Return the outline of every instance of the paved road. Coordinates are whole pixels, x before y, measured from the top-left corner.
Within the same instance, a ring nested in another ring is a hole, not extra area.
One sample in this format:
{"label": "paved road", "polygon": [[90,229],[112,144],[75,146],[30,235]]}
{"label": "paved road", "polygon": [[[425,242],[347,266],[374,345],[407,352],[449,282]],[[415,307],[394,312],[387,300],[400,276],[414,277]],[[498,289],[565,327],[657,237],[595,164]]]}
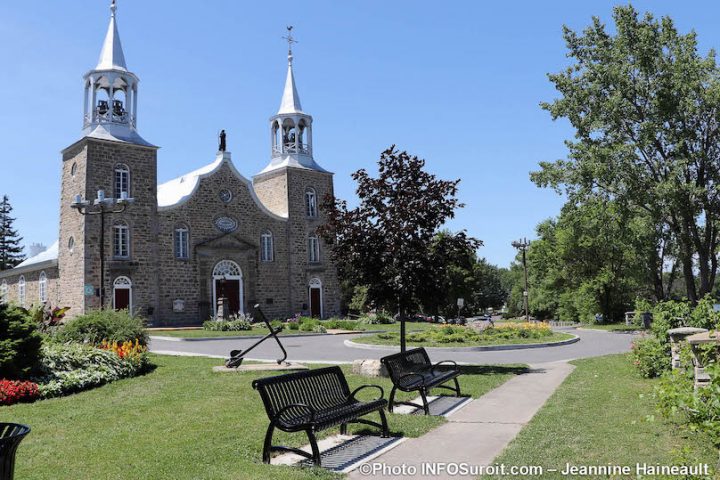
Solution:
{"label": "paved road", "polygon": [[[451,359],[458,362],[483,364],[522,363],[534,364],[569,360],[629,351],[633,335],[584,330],[568,330],[580,337],[580,341],[573,344],[563,346],[533,349],[480,352],[466,352],[431,350],[430,355],[433,361]],[[356,359],[379,358],[393,352],[392,349],[373,350],[353,348],[344,345],[345,340],[356,338],[358,335],[324,335],[301,337],[281,337],[288,354],[288,361],[327,363],[349,363]],[[258,340],[254,339],[231,340],[219,339],[196,341],[173,341],[153,339],[150,345],[151,351],[162,353],[181,353],[228,357],[230,350],[247,348]],[[271,338],[250,352],[248,360],[271,360],[280,357],[281,353],[276,343]]]}

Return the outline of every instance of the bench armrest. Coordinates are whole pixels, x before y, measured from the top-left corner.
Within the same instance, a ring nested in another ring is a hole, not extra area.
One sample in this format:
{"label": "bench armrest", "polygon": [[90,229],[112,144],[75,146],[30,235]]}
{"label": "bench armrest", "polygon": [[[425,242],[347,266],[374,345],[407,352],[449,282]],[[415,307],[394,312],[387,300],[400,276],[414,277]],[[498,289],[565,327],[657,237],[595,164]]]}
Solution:
{"label": "bench armrest", "polygon": [[316,410],[312,407],[308,405],[300,403],[292,403],[294,404],[289,404],[280,409],[277,413],[272,420],[273,422],[277,422],[286,411],[292,408],[302,408],[306,409],[309,413],[311,418],[310,419],[310,423],[314,423],[315,420]]}
{"label": "bench armrest", "polygon": [[383,398],[384,398],[384,390],[381,386],[377,385],[367,384],[368,385],[363,385],[357,388],[351,393],[349,398],[352,400],[356,400],[355,395],[361,390],[367,388],[377,388],[380,392],[380,396],[375,400],[379,400]]}
{"label": "bench armrest", "polygon": [[404,378],[412,376],[419,376],[423,387],[426,385],[425,378],[421,375],[418,373],[407,373],[398,377],[398,383],[400,383]]}
{"label": "bench armrest", "polygon": [[450,365],[454,367],[454,370],[458,370],[458,366],[456,362],[452,360],[444,360],[434,364],[431,368],[431,373],[434,374],[436,369],[444,364]]}

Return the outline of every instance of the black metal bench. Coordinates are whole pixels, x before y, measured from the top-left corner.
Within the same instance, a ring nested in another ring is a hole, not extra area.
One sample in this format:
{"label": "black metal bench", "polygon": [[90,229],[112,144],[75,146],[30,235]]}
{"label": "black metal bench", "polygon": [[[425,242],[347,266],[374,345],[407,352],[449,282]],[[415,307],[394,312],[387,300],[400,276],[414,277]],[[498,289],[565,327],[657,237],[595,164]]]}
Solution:
{"label": "black metal bench", "polygon": [[30,428],[24,425],[12,423],[0,423],[0,480],[12,480],[14,476],[15,455],[19,445],[26,435],[30,432]]}
{"label": "black metal bench", "polygon": [[[461,395],[460,388],[457,378],[461,373],[455,361],[445,360],[432,365],[425,348],[416,348],[381,358],[381,362],[385,365],[393,383],[393,387],[389,399],[388,408],[391,413],[395,405],[404,404],[424,409],[425,415],[429,415],[429,406],[427,400],[427,395],[432,388],[441,388],[454,391],[457,397]],[[422,399],[423,405],[410,402],[394,402],[397,389],[406,392],[419,392]],[[454,380],[454,388],[444,385],[449,380]]]}
{"label": "black metal bench", "polygon": [[[381,428],[383,437],[390,436],[384,410],[387,404],[382,387],[375,385],[363,385],[351,392],[341,368],[334,366],[254,380],[252,385],[260,394],[270,422],[265,438],[263,450],[263,463],[269,463],[271,451],[291,451],[312,460],[318,467],[321,463],[320,454],[314,432],[340,425],[341,434],[347,433],[347,423],[361,423]],[[288,432],[306,431],[312,450],[312,455],[299,449],[289,447],[272,445],[272,436],[275,428]],[[368,387],[377,388],[381,395],[375,400],[367,402],[357,400],[355,396],[361,390]],[[359,418],[375,411],[379,413],[382,424]]]}

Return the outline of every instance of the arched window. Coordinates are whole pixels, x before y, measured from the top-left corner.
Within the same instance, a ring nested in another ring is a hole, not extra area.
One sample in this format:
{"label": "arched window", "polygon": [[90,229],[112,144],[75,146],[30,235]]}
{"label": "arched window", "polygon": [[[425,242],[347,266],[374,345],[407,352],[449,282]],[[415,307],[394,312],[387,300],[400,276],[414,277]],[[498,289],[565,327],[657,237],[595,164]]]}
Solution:
{"label": "arched window", "polygon": [[44,271],[40,274],[38,283],[39,297],[40,302],[43,303],[47,302],[48,298],[47,289],[47,276]]}
{"label": "arched window", "polygon": [[115,258],[126,259],[130,257],[130,236],[129,227],[125,224],[118,224],[114,226],[114,231],[113,254]]}
{"label": "arched window", "polygon": [[315,235],[311,235],[308,240],[308,261],[311,263],[316,263],[320,262],[320,249],[319,238]]}
{"label": "arched window", "polygon": [[269,231],[264,231],[261,236],[261,261],[265,262],[269,262],[273,261],[273,234]]}
{"label": "arched window", "polygon": [[68,240],[68,249],[71,255],[73,253],[75,244],[74,237],[71,236]]}
{"label": "arched window", "polygon": [[0,304],[8,303],[7,302],[8,292],[8,286],[7,281],[3,281],[0,285]]}
{"label": "arched window", "polygon": [[20,276],[17,286],[18,290],[18,299],[20,306],[24,307],[25,306],[26,294],[26,283],[25,278],[24,276]]}
{"label": "arched window", "polygon": [[213,277],[239,277],[242,275],[241,270],[238,264],[232,261],[228,260],[222,260],[216,264],[213,270]]}
{"label": "arched window", "polygon": [[120,164],[115,167],[115,184],[114,182],[115,190],[115,198],[122,198],[124,193],[125,197],[130,197],[130,170],[126,165]]}
{"label": "arched window", "polygon": [[312,188],[307,188],[305,192],[305,199],[306,213],[307,217],[313,218],[317,217],[317,198],[315,190]]}
{"label": "arched window", "polygon": [[180,226],[175,229],[174,234],[174,239],[175,257],[179,259],[185,259],[189,258],[189,229],[185,226]]}

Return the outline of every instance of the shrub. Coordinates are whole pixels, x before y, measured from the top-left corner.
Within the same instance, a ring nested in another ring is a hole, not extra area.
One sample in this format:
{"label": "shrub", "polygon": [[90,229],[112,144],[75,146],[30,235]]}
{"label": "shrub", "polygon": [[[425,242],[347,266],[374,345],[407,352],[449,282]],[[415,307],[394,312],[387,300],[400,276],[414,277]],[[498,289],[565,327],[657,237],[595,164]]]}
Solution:
{"label": "shrub", "polygon": [[210,320],[203,323],[203,329],[209,331],[246,331],[252,329],[251,323],[245,320]]}
{"label": "shrub", "polygon": [[0,378],[7,378],[14,379],[23,378],[31,374],[38,362],[40,349],[42,342],[41,336],[37,330],[37,326],[27,312],[20,308],[0,303]]}
{"label": "shrub", "polygon": [[327,332],[326,328],[322,325],[318,325],[320,324],[313,326],[312,332],[317,333],[325,333]]}
{"label": "shrub", "polygon": [[31,402],[38,398],[40,394],[37,383],[26,381],[15,381],[2,379],[0,382],[0,405],[10,405],[22,402]]}
{"label": "shrub", "polygon": [[663,342],[653,336],[646,336],[637,340],[632,343],[632,357],[634,365],[638,368],[639,372],[643,377],[652,378],[659,376],[664,372],[670,369],[671,363],[669,346],[667,342]]}
{"label": "shrub", "polygon": [[362,327],[358,321],[350,320],[345,320],[333,319],[325,321],[323,325],[328,329],[354,330],[358,330]]}
{"label": "shrub", "polygon": [[53,397],[81,391],[108,383],[123,378],[135,376],[148,370],[150,365],[146,352],[138,352],[137,357],[133,359],[122,358],[113,351],[75,343],[60,344],[55,342],[43,346],[42,351],[41,369],[42,375],[36,379],[39,386],[40,395],[44,398]]}
{"label": "shrub", "polygon": [[300,317],[299,322],[300,325],[299,328],[300,331],[311,332],[313,331],[315,327],[319,325],[319,320],[314,319],[309,317]]}
{"label": "shrub", "polygon": [[654,392],[657,402],[658,411],[667,418],[673,418],[687,423],[691,432],[699,432],[707,435],[716,448],[720,448],[720,365],[715,362],[706,367],[706,371],[709,375],[711,380],[710,384],[695,391],[694,386],[693,373],[692,369],[682,370],[672,370],[663,375]]}
{"label": "shrub", "polygon": [[374,313],[366,315],[360,318],[360,322],[367,324],[392,324],[396,322],[390,315],[386,313],[381,311],[381,312]]}
{"label": "shrub", "polygon": [[287,328],[290,330],[294,330],[292,331],[298,330],[300,325],[299,324],[296,320],[295,322],[288,322],[287,324]]}
{"label": "shrub", "polygon": [[133,342],[137,341],[142,345],[147,345],[148,337],[142,319],[138,317],[131,316],[127,310],[95,310],[70,320],[56,335],[59,340],[90,344],[96,346],[101,345],[103,341],[123,343],[128,341]]}

